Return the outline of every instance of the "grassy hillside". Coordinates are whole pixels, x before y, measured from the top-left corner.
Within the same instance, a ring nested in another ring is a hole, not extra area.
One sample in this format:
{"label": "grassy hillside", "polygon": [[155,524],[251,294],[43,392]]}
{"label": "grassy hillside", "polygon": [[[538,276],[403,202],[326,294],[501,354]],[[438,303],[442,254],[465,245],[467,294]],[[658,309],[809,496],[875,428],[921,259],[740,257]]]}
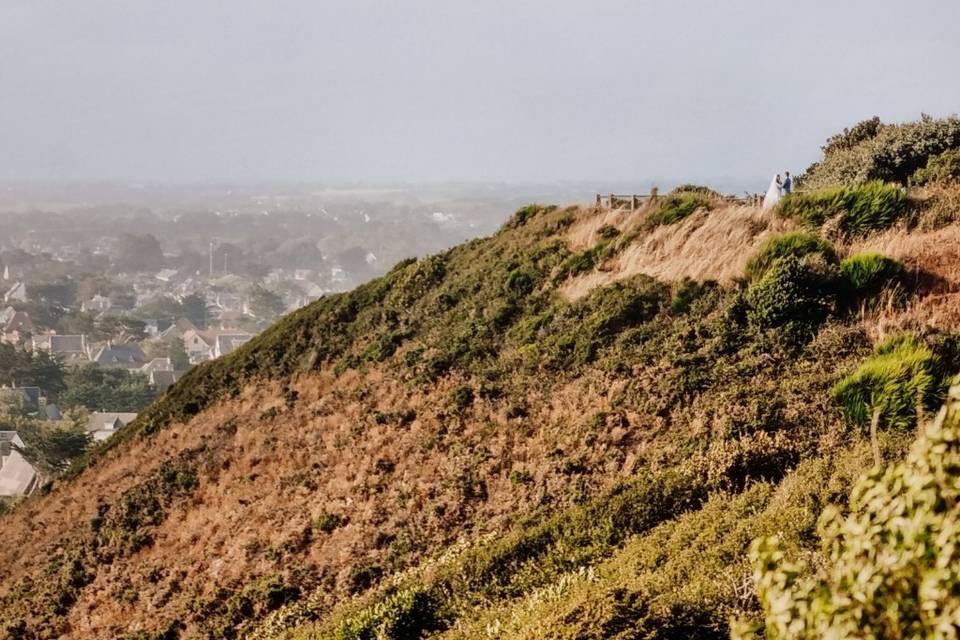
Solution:
{"label": "grassy hillside", "polygon": [[785,550],[818,561],[816,519],[827,504],[843,504],[851,482],[876,459],[896,460],[940,404],[950,375],[960,370],[960,337],[954,298],[958,276],[951,182],[943,180],[904,195],[897,187],[856,181],[790,197],[775,215],[726,203],[708,191],[686,188],[637,212],[531,206],[516,212],[498,233],[428,258],[403,262],[383,277],[295,312],[231,356],[195,368],[126,430],[73,466],[68,474],[0,519],[0,630],[11,638],[95,637],[114,638],[630,638],[727,637],[731,618],[758,624],[762,617],[747,550],[756,537],[778,533]]}

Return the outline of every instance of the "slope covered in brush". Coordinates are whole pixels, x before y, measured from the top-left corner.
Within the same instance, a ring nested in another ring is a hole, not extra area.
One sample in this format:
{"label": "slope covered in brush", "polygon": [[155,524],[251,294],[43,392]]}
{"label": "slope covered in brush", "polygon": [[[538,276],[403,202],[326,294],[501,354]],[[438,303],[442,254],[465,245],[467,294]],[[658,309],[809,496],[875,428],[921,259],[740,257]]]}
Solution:
{"label": "slope covered in brush", "polygon": [[[785,551],[816,554],[816,519],[824,506],[843,499],[850,482],[875,456],[898,457],[944,392],[947,376],[960,367],[957,325],[932,326],[918,310],[954,285],[946,239],[958,229],[939,214],[923,235],[907,227],[929,217],[928,201],[910,195],[901,216],[888,220],[884,199],[857,206],[858,232],[836,225],[841,209],[790,218],[731,205],[708,193],[687,191],[636,212],[533,206],[518,211],[498,233],[431,257],[401,263],[385,276],[297,311],[230,356],[196,368],[125,430],[44,491],[0,519],[0,628],[8,637],[211,638],[541,638],[726,637],[731,617],[757,624],[763,617],[747,552],[754,537],[779,533]],[[874,439],[862,416],[876,416]]]}

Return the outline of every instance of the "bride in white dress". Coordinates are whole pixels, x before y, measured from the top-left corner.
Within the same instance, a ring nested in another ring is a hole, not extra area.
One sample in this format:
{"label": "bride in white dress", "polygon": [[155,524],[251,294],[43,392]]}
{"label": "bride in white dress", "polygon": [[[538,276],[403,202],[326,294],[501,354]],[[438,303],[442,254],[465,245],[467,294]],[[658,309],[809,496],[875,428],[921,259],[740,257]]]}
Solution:
{"label": "bride in white dress", "polygon": [[780,175],[776,174],[772,180],[770,185],[763,200],[762,207],[763,210],[768,210],[774,208],[781,198],[782,188]]}

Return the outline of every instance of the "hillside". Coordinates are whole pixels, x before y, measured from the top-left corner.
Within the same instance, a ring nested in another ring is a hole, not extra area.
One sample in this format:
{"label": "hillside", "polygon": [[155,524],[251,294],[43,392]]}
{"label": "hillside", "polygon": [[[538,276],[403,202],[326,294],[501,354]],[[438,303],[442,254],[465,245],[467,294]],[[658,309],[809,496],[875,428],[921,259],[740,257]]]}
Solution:
{"label": "hillside", "polygon": [[531,205],[515,213],[496,234],[421,260],[409,260],[351,292],[327,297],[287,317],[234,354],[194,369],[126,429],[80,461],[48,488],[0,518],[0,630],[10,638],[625,638],[728,637],[731,618],[763,619],[747,549],[758,536],[778,534],[785,550],[821,563],[816,522],[826,505],[844,504],[850,485],[875,458],[901,459],[918,429],[940,407],[950,375],[959,371],[960,189],[938,178],[904,193],[895,185],[853,180],[789,197],[775,213],[732,204],[705,189],[683,188],[635,212]]}

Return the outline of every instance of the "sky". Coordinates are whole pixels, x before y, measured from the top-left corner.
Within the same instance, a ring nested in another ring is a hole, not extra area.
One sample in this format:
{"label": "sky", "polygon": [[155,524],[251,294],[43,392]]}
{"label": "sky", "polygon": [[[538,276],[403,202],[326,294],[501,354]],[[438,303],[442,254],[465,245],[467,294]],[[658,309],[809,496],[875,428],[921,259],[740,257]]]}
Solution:
{"label": "sky", "polygon": [[949,0],[809,0],[784,4],[754,0],[162,0],[0,0],[0,180],[69,181],[390,183],[394,182],[598,180],[645,183],[657,178],[757,180],[761,188],[775,171],[800,171],[816,158],[824,138],[874,114],[886,121],[914,120],[923,112],[942,117],[960,111],[960,83],[955,81],[960,54],[960,2]]}

